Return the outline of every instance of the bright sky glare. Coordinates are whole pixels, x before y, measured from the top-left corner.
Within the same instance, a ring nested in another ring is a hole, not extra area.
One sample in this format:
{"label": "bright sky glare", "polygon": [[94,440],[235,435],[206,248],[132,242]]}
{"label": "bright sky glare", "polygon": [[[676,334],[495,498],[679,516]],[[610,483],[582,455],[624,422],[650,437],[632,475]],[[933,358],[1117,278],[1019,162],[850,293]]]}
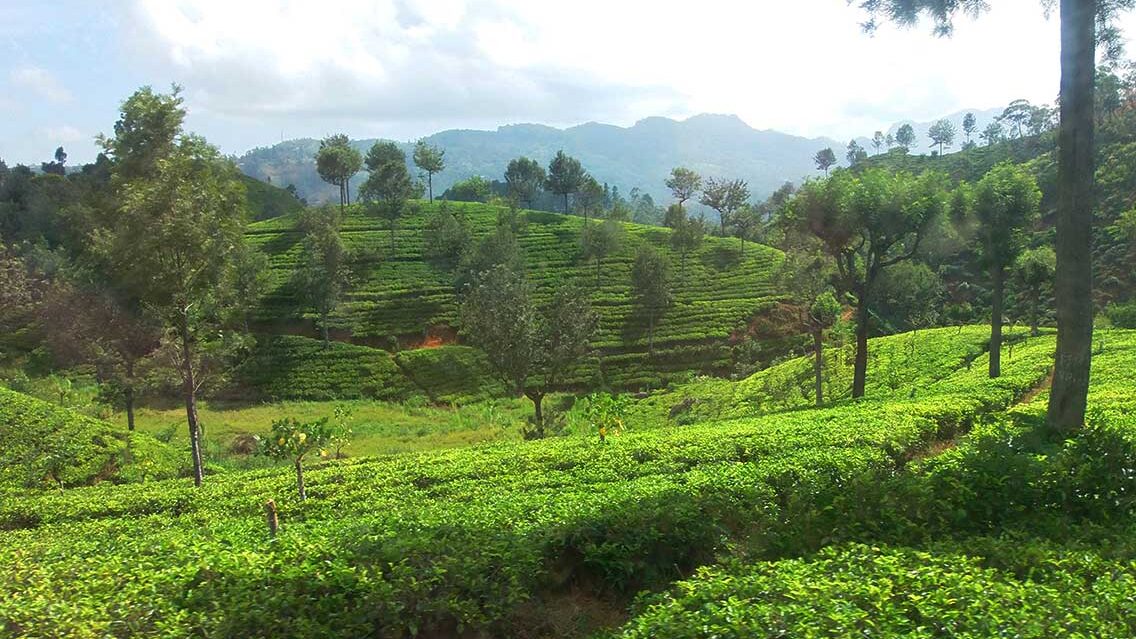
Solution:
{"label": "bright sky glare", "polygon": [[185,86],[190,127],[233,155],[286,138],[319,137],[341,130],[356,138],[383,137],[405,140],[449,128],[490,128],[519,121],[565,126],[594,120],[627,126],[652,114],[680,118],[703,112],[734,113],[756,128],[843,139],[885,128],[900,120],[926,121],[959,110],[999,107],[1018,97],[1051,104],[1057,95],[1058,35],[1056,18],[1045,19],[1039,0],[999,0],[980,20],[960,19],[953,39],[934,38],[928,24],[904,31],[888,26],[871,38],[858,28],[863,16],[843,0],[703,0],[696,3],[640,0],[551,2],[543,0],[127,0],[114,2],[3,0],[0,11],[0,157],[9,163],[46,161],[57,146],[65,145],[74,163],[92,160],[96,133],[111,131],[119,102],[144,83],[164,89],[173,81]]}

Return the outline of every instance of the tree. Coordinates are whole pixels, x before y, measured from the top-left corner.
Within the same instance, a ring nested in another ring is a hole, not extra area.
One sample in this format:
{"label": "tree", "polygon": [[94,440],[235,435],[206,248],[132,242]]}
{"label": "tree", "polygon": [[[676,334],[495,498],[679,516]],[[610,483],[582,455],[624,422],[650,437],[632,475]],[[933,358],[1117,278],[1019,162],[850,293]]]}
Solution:
{"label": "tree", "polygon": [[463,294],[469,289],[477,285],[483,275],[499,266],[505,266],[510,272],[523,273],[524,261],[516,237],[515,231],[508,225],[499,223],[494,232],[482,238],[462,255],[455,277],[455,288],[459,294]]}
{"label": "tree", "polygon": [[889,151],[896,145],[896,139],[894,134],[889,132],[885,139],[886,146]]}
{"label": "tree", "polygon": [[1037,220],[1041,194],[1033,177],[1024,169],[1016,165],[1004,163],[996,166],[979,181],[974,191],[974,212],[979,224],[978,232],[981,245],[980,253],[982,265],[988,270],[991,281],[992,303],[989,377],[1000,377],[1000,358],[1006,273],[1026,246],[1026,229]]}
{"label": "tree", "polygon": [[702,178],[693,170],[683,167],[676,167],[672,169],[670,176],[664,183],[670,191],[677,202],[678,206],[683,207],[685,203],[697,194],[702,185]]}
{"label": "tree", "polygon": [[301,500],[307,499],[303,473],[303,458],[313,452],[323,454],[325,449],[332,441],[335,434],[334,430],[329,424],[329,419],[325,417],[311,422],[300,422],[293,418],[286,418],[273,422],[269,433],[263,443],[262,453],[275,459],[286,459],[292,461],[296,474],[298,493]]}
{"label": "tree", "polygon": [[912,125],[908,124],[902,124],[897,130],[895,134],[895,142],[905,153],[910,152],[911,147],[914,145],[916,138]]}
{"label": "tree", "polygon": [[1023,251],[1014,264],[1014,280],[1026,300],[1032,337],[1039,335],[1039,331],[1042,304],[1044,299],[1052,294],[1053,280],[1056,264],[1056,255],[1052,249],[1047,246]]}
{"label": "tree", "polygon": [[125,410],[129,432],[135,430],[135,405],[141,382],[141,370],[144,360],[155,352],[160,345],[161,331],[135,303],[116,298],[115,293],[103,282],[84,281],[78,284],[69,279],[57,278],[42,300],[39,319],[57,363],[67,366],[89,364],[94,366],[101,400]]}
{"label": "tree", "polygon": [[424,256],[428,259],[439,264],[444,268],[451,269],[457,265],[463,253],[470,245],[472,234],[465,219],[456,215],[443,203],[442,208],[435,211],[427,221],[425,229],[425,237]]}
{"label": "tree", "polygon": [[576,208],[578,213],[582,213],[586,224],[590,213],[597,215],[602,211],[605,199],[605,189],[591,175],[586,175],[579,188],[576,198]]}
{"label": "tree", "polygon": [[304,234],[303,249],[300,266],[295,272],[295,283],[305,304],[316,311],[324,347],[329,349],[329,316],[338,307],[343,294],[349,286],[349,257],[340,235],[342,216],[339,210],[326,206],[318,209],[305,209],[301,215],[300,226]]}
{"label": "tree", "polygon": [[446,190],[442,197],[447,200],[469,202],[487,202],[491,196],[491,186],[489,182],[480,176],[471,176],[471,177],[453,184],[450,188]]}
{"label": "tree", "polygon": [[59,146],[54,153],[54,161],[41,163],[41,169],[44,174],[52,174],[65,177],[66,173],[65,165],[67,158],[67,154],[62,146]]}
{"label": "tree", "polygon": [[826,176],[828,176],[830,168],[837,164],[837,160],[834,151],[830,148],[825,148],[815,153],[817,154],[813,158],[818,170],[824,171]]}
{"label": "tree", "polygon": [[509,162],[504,176],[508,189],[509,196],[515,200],[525,208],[531,208],[533,202],[541,191],[546,180],[546,174],[544,168],[534,160],[522,156]]}
{"label": "tree", "polygon": [[956,130],[953,123],[946,119],[941,119],[932,124],[929,129],[928,135],[932,142],[939,147],[939,155],[942,156],[944,146],[949,147],[953,144],[956,134]]}
{"label": "tree", "polygon": [[681,216],[677,218],[670,236],[671,248],[680,254],[680,278],[685,279],[685,265],[688,254],[698,249],[702,242],[705,230],[703,219],[690,217],[680,209]]}
{"label": "tree", "polygon": [[842,291],[854,297],[856,302],[856,348],[852,397],[861,397],[865,392],[870,311],[877,281],[884,269],[915,256],[923,239],[945,207],[945,198],[940,185],[941,177],[931,173],[916,177],[906,173],[892,174],[882,169],[869,169],[858,176],[845,172],[838,172],[826,180],[808,183],[800,189],[787,211],[788,223],[802,233],[810,233],[820,240],[826,253],[835,260],[838,275],[836,281]]}
{"label": "tree", "polygon": [[822,406],[824,401],[823,382],[824,360],[823,353],[825,332],[833,326],[839,318],[841,306],[831,291],[830,281],[834,275],[831,259],[826,259],[814,240],[795,232],[785,251],[785,258],[776,275],[781,290],[785,291],[789,302],[798,315],[801,328],[813,338],[813,351],[814,393],[816,406]]}
{"label": "tree", "polygon": [[[1069,432],[1079,429],[1084,424],[1091,360],[1093,316],[1091,246],[1094,201],[1094,122],[1096,54],[1098,39],[1105,45],[1106,55],[1116,59],[1123,38],[1113,23],[1117,13],[1134,5],[1133,0],[1059,0],[1061,68],[1058,145],[1056,280],[1058,338],[1056,365],[1047,414],[1048,425],[1060,431]],[[861,0],[860,6],[874,12],[882,11],[903,23],[914,23],[924,11],[934,17],[939,33],[950,34],[953,14],[961,8],[976,13],[987,7],[983,0],[966,0],[947,4],[934,0]]]}
{"label": "tree", "polygon": [[317,172],[324,181],[340,188],[340,206],[350,205],[350,178],[359,171],[363,163],[363,158],[359,152],[350,146],[349,138],[341,133],[327,137],[320,142],[320,147],[316,155],[316,164]]}
{"label": "tree", "polygon": [[532,301],[532,288],[522,274],[502,263],[485,271],[467,291],[460,309],[462,332],[472,343],[485,352],[491,367],[506,386],[518,395],[527,396],[534,404],[534,430],[527,436],[544,437],[543,399],[548,390],[556,387],[562,375],[585,354],[599,321],[583,293],[572,287],[560,288],[554,297],[551,305],[542,311]]}
{"label": "tree", "polygon": [[648,321],[648,354],[653,355],[655,325],[674,301],[669,280],[669,268],[664,256],[651,246],[645,244],[638,249],[631,273],[632,296],[636,304],[646,316]]}
{"label": "tree", "polygon": [[876,154],[878,155],[887,143],[886,139],[882,131],[876,131],[874,134],[871,142]]}
{"label": "tree", "polygon": [[441,172],[445,167],[444,157],[445,151],[433,145],[428,144],[425,139],[421,139],[416,143],[413,155],[413,160],[416,167],[426,174],[428,187],[429,201],[433,202],[432,181],[432,176],[436,173]]}
{"label": "tree", "polygon": [[360,193],[363,199],[372,205],[372,209],[389,221],[391,250],[395,249],[395,236],[397,221],[404,213],[408,202],[416,193],[407,168],[405,154],[394,142],[375,142],[368,153],[365,162],[369,175],[360,189]]}
{"label": "tree", "polygon": [[596,286],[599,287],[602,261],[618,249],[624,227],[618,221],[608,219],[601,224],[588,225],[584,227],[581,234],[582,250],[582,257],[595,261],[596,275]]}
{"label": "tree", "polygon": [[868,157],[867,153],[861,145],[854,139],[848,143],[846,154],[846,158],[850,166],[853,166]]}
{"label": "tree", "polygon": [[566,155],[562,150],[557,152],[556,156],[550,161],[545,182],[545,189],[554,194],[563,196],[565,214],[569,212],[569,195],[576,193],[584,185],[587,175],[578,159]]}
{"label": "tree", "polygon": [[727,227],[732,223],[733,215],[746,204],[750,196],[747,183],[742,179],[722,180],[710,177],[705,183],[700,203],[713,209],[719,213],[721,236],[727,237]]}
{"label": "tree", "polygon": [[146,88],[124,101],[115,130],[125,132],[123,137],[103,138],[103,147],[114,160],[112,183],[118,200],[117,213],[95,234],[95,250],[103,267],[116,285],[151,311],[164,328],[171,347],[170,356],[181,379],[193,460],[195,486],[202,484],[203,468],[196,398],[202,382],[202,355],[224,344],[223,326],[235,271],[233,257],[244,242],[245,194],[237,168],[202,138],[181,132],[185,112],[176,93],[160,97]]}
{"label": "tree", "polygon": [[1001,123],[994,121],[987,125],[979,136],[988,146],[994,144],[1003,140],[1004,136],[1004,129]]}
{"label": "tree", "polygon": [[999,122],[1008,122],[1011,127],[1011,131],[1015,133],[1014,137],[1019,138],[1023,137],[1024,133],[1023,129],[1029,121],[1033,112],[1033,107],[1027,100],[1021,99],[1012,101],[1004,110],[1003,113],[995,118]]}
{"label": "tree", "polygon": [[969,112],[964,115],[962,122],[962,126],[963,132],[966,138],[966,143],[969,144],[972,142],[972,137],[977,129],[977,121],[975,115]]}

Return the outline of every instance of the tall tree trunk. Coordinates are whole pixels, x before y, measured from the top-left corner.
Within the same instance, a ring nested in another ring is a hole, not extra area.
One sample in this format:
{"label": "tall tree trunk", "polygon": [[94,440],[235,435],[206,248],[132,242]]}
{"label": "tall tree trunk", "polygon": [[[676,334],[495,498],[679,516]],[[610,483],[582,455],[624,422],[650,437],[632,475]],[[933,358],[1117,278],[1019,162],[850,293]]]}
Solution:
{"label": "tall tree trunk", "polygon": [[345,192],[346,204],[350,205],[351,198],[350,195],[350,191],[349,178],[344,181],[345,188]]}
{"label": "tall tree trunk", "polygon": [[135,403],[134,372],[134,362],[131,360],[126,362],[126,384],[124,401],[128,425],[128,431],[134,432],[135,428],[135,414],[134,407]]}
{"label": "tall tree trunk", "polygon": [[296,473],[298,490],[299,496],[301,500],[306,500],[306,491],[304,481],[302,462],[302,459],[297,459],[294,463]]}
{"label": "tall tree trunk", "polygon": [[390,241],[392,253],[395,249],[395,239],[396,225],[396,221],[393,217],[390,222]]}
{"label": "tall tree trunk", "polygon": [[991,332],[989,351],[989,378],[996,378],[1000,376],[1000,360],[1002,341],[1003,307],[1004,293],[1004,267],[998,265],[993,268],[992,274],[992,282],[993,286],[992,297]]}
{"label": "tall tree trunk", "polygon": [[564,199],[564,208],[565,214],[569,214],[569,209],[568,194],[566,191],[563,195]]}
{"label": "tall tree trunk", "polygon": [[1055,291],[1058,332],[1055,370],[1048,408],[1047,422],[1053,429],[1067,433],[1079,429],[1083,424],[1086,410],[1092,346],[1092,296],[1091,241],[1094,177],[1094,131],[1095,25],[1096,2],[1085,0],[1060,0],[1061,54],[1060,124],[1058,138],[1058,197],[1056,221],[1056,251],[1057,261]]}
{"label": "tall tree trunk", "polygon": [[183,311],[180,329],[182,365],[183,389],[191,450],[195,486],[200,488],[203,478],[203,466],[199,426],[196,402],[196,382],[192,362],[192,355],[191,338],[188,325],[188,319],[184,314],[188,311]]}
{"label": "tall tree trunk", "polygon": [[856,341],[856,349],[854,361],[854,373],[852,393],[852,398],[860,398],[865,394],[868,351],[868,326],[869,318],[867,294],[861,293],[857,310]]}
{"label": "tall tree trunk", "polygon": [[432,204],[433,201],[432,186],[432,172],[428,172],[428,184],[429,200]]}
{"label": "tall tree trunk", "polygon": [[1039,295],[1033,294],[1031,301],[1030,323],[1031,337],[1037,337],[1040,333],[1039,326],[1040,302]]}
{"label": "tall tree trunk", "polygon": [[818,407],[823,405],[823,330],[817,329],[813,331],[814,345],[814,350],[815,402]]}
{"label": "tall tree trunk", "polygon": [[545,393],[541,390],[536,390],[530,389],[525,391],[525,395],[534,403],[534,415],[535,427],[534,436],[539,439],[545,437],[544,426],[543,408],[542,406]]}

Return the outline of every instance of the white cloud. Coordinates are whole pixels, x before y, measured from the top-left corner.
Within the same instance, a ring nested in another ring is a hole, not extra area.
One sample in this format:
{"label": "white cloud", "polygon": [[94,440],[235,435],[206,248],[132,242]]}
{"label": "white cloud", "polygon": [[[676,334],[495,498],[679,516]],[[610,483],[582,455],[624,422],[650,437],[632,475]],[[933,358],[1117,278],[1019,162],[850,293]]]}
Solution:
{"label": "white cloud", "polygon": [[62,125],[53,127],[46,127],[41,130],[41,134],[47,143],[53,145],[59,145],[81,141],[90,137],[85,135],[78,128],[68,125]]}
{"label": "white cloud", "polygon": [[56,103],[65,103],[74,100],[71,93],[50,71],[37,67],[28,66],[12,70],[9,75],[9,80],[12,85],[29,90],[38,97]]}
{"label": "white cloud", "polygon": [[696,4],[631,0],[579,0],[553,3],[530,0],[179,0],[136,0],[133,23],[147,57],[164,63],[187,89],[191,111],[241,118],[347,122],[363,129],[378,126],[447,126],[524,121],[572,123],[593,119],[623,124],[651,115],[683,116],[701,112],[736,113],[755,127],[842,138],[868,133],[900,119],[928,119],[965,108],[989,108],[1020,97],[1050,103],[1056,96],[1058,73],[1057,20],[1047,20],[1034,2],[1001,3],[977,20],[961,18],[953,39],[934,38],[928,24],[906,30],[884,27],[872,38],[858,28],[863,16],[843,0],[758,1],[704,0]]}

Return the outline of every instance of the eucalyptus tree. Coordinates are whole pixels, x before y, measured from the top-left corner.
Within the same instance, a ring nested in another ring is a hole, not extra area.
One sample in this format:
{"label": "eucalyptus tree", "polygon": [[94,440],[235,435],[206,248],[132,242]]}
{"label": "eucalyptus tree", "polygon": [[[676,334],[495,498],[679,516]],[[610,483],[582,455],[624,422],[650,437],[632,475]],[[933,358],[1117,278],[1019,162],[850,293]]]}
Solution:
{"label": "eucalyptus tree", "polygon": [[962,129],[966,139],[966,143],[969,145],[972,141],[972,137],[977,130],[977,121],[974,113],[969,112],[964,115],[962,122]]}
{"label": "eucalyptus tree", "polygon": [[341,236],[342,212],[332,207],[322,207],[317,209],[305,209],[301,215],[300,226],[304,234],[301,262],[295,273],[295,283],[303,300],[316,311],[324,348],[329,348],[329,317],[338,306],[349,285],[349,256]]}
{"label": "eucalyptus tree", "polygon": [[577,192],[585,185],[588,175],[577,158],[565,154],[561,149],[550,162],[545,181],[545,189],[550,192],[563,197],[565,214],[569,212],[569,196]]}
{"label": "eucalyptus tree", "polygon": [[902,124],[897,130],[895,134],[895,143],[906,152],[910,151],[916,140],[914,129],[911,124]]}
{"label": "eucalyptus tree", "polygon": [[350,145],[349,138],[342,134],[337,134],[328,137],[321,141],[319,149],[315,157],[317,172],[324,181],[340,188],[340,206],[350,205],[350,180],[362,167],[363,159],[360,153]]}
{"label": "eucalyptus tree", "polygon": [[674,167],[669,176],[664,183],[671,192],[679,207],[684,207],[685,202],[691,199],[698,193],[702,186],[702,179],[700,175],[693,170],[683,167]]}
{"label": "eucalyptus tree", "polygon": [[648,354],[653,355],[655,327],[657,323],[673,303],[673,294],[669,277],[669,267],[663,254],[646,244],[639,247],[631,272],[631,291],[634,302],[646,316],[648,321]]}
{"label": "eucalyptus tree", "polygon": [[425,139],[421,139],[416,142],[413,154],[413,161],[416,167],[421,171],[426,174],[429,197],[429,201],[433,202],[432,183],[432,176],[436,173],[443,171],[445,167],[445,163],[444,159],[445,151],[436,146],[427,143]]}
{"label": "eucalyptus tree", "polygon": [[877,156],[886,145],[886,138],[882,131],[876,131],[873,136],[871,142]]}
{"label": "eucalyptus tree", "polygon": [[928,131],[928,135],[934,145],[938,145],[938,154],[942,157],[944,146],[949,147],[953,144],[956,134],[956,130],[952,122],[946,119],[941,119],[932,124]]}
{"label": "eucalyptus tree", "polygon": [[820,240],[824,250],[835,262],[837,274],[835,281],[842,292],[852,296],[856,303],[856,347],[852,395],[855,399],[864,395],[866,381],[870,311],[878,278],[888,267],[913,258],[928,233],[945,208],[946,197],[941,185],[943,178],[935,174],[926,174],[918,177],[905,173],[892,174],[882,169],[868,169],[858,176],[846,171],[838,171],[828,179],[806,183],[786,209],[789,225],[802,233],[812,234]]}
{"label": "eucalyptus tree", "polygon": [[740,179],[729,180],[710,178],[705,181],[705,185],[700,199],[700,203],[719,212],[721,237],[727,237],[727,227],[732,224],[735,213],[745,206],[750,196],[747,183]]}
{"label": "eucalyptus tree", "polygon": [[974,190],[973,201],[974,216],[978,220],[979,252],[982,265],[988,271],[991,283],[992,301],[989,377],[1000,377],[1000,358],[1006,277],[1007,271],[1026,247],[1028,229],[1037,219],[1041,194],[1034,178],[1022,167],[1004,162],[995,167],[978,182]]}
{"label": "eucalyptus tree", "polygon": [[197,404],[206,352],[215,352],[227,343],[224,327],[233,296],[228,294],[236,277],[235,258],[244,242],[245,196],[237,167],[202,138],[182,131],[185,113],[177,88],[169,95],[156,94],[147,87],[128,98],[122,105],[115,136],[100,139],[105,152],[113,159],[112,185],[117,201],[117,211],[96,234],[94,251],[102,271],[111,276],[117,287],[150,311],[164,329],[168,355],[180,377],[188,425],[195,485],[202,484],[203,467]]}
{"label": "eucalyptus tree", "polygon": [[[1056,2],[1060,19],[1061,69],[1059,111],[1056,240],[1057,265],[1055,291],[1058,330],[1056,364],[1046,420],[1053,428],[1067,432],[1079,429],[1084,423],[1091,363],[1093,317],[1091,245],[1093,232],[1095,128],[1094,112],[1097,45],[1102,43],[1105,56],[1113,60],[1119,57],[1123,39],[1115,20],[1119,13],[1136,5],[1136,0],[1049,0],[1047,8]],[[935,22],[935,32],[944,35],[951,34],[954,16],[960,11],[977,14],[989,8],[986,0],[956,0],[945,3],[939,0],[860,0],[858,4],[874,16],[865,27],[873,28],[876,14],[881,14],[902,24],[914,24],[924,14]]]}
{"label": "eucalyptus tree", "polygon": [[375,142],[367,154],[365,162],[369,175],[360,189],[360,195],[378,214],[389,221],[391,250],[395,250],[395,242],[397,221],[405,212],[408,202],[415,194],[415,186],[412,182],[407,166],[405,154],[394,142]]}
{"label": "eucalyptus tree", "polygon": [[846,158],[850,166],[853,166],[868,157],[867,153],[861,145],[853,138],[848,144],[846,150]]}
{"label": "eucalyptus tree", "polygon": [[831,147],[822,149],[815,154],[813,160],[818,170],[824,171],[827,177],[831,168],[837,164],[837,158]]}
{"label": "eucalyptus tree", "polygon": [[544,168],[536,161],[523,156],[509,161],[504,177],[508,188],[509,196],[525,208],[531,208],[533,202],[540,193],[545,183],[547,177]]}

